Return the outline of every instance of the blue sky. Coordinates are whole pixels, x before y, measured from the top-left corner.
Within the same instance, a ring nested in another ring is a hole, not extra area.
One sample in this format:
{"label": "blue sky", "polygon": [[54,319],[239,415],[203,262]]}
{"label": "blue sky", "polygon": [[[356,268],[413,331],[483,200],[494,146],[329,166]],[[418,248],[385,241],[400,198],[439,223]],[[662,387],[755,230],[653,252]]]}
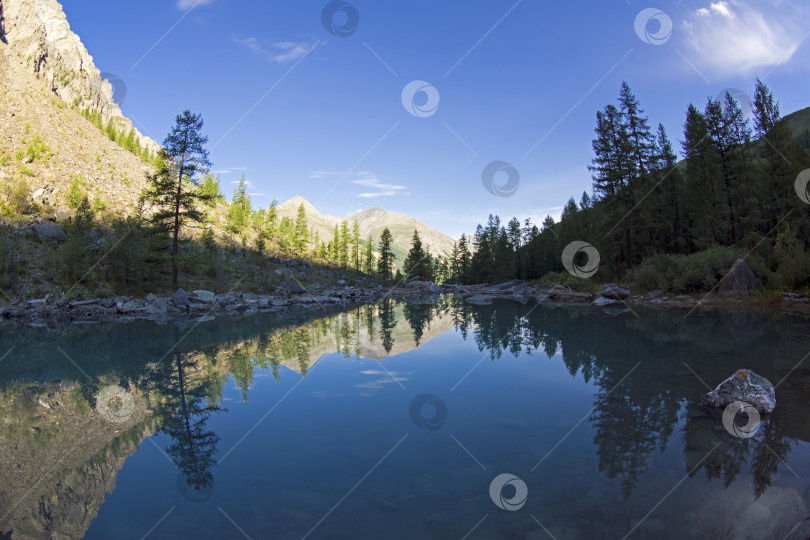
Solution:
{"label": "blue sky", "polygon": [[[569,196],[592,190],[588,166],[596,111],[616,99],[622,79],[630,83],[653,125],[663,122],[674,142],[680,139],[686,106],[733,88],[752,95],[755,77],[762,77],[780,102],[784,114],[810,105],[810,42],[806,25],[810,8],[801,0],[664,0],[653,3],[624,0],[542,2],[538,0],[462,2],[355,0],[332,18],[339,29],[353,8],[360,20],[351,35],[334,35],[321,23],[326,1],[169,0],[113,3],[99,0],[62,0],[65,12],[101,71],[117,75],[125,86],[122,108],[140,130],[161,142],[182,109],[204,114],[214,170],[220,171],[226,195],[244,172],[256,207],[301,194],[325,213],[340,215],[375,206],[412,215],[454,237],[471,231],[491,213],[541,222],[547,213],[556,217]],[[518,188],[509,196],[496,196],[507,180],[506,172],[495,176],[495,196],[482,185],[482,170],[496,159],[510,164],[519,175]],[[425,89],[410,99],[402,97],[405,86]]]}

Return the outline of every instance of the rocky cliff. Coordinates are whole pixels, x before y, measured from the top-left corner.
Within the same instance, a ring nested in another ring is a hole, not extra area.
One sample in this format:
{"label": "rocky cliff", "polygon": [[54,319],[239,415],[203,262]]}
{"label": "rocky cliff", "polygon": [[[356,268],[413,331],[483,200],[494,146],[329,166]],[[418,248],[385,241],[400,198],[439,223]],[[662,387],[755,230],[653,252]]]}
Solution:
{"label": "rocky cliff", "polygon": [[[19,58],[27,69],[68,105],[79,110],[99,114],[105,125],[112,120],[118,131],[129,132],[133,125],[123,114],[113,98],[113,91],[110,82],[104,79],[78,36],[72,32],[61,5],[55,0],[0,0],[0,38]],[[135,138],[140,144],[155,152],[158,148],[157,143],[135,130]]]}

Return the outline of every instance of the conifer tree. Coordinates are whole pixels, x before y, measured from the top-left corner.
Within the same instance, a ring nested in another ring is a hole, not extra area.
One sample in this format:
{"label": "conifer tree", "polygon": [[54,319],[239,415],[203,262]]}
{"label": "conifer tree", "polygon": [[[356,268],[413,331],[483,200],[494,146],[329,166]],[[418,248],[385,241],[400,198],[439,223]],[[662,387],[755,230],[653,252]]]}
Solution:
{"label": "conifer tree", "polygon": [[197,188],[200,174],[211,166],[205,146],[209,138],[201,134],[204,123],[201,115],[192,114],[188,109],[176,117],[175,124],[163,142],[164,149],[160,153],[155,174],[148,178],[151,182],[145,197],[158,209],[150,218],[152,224],[171,235],[172,288],[177,288],[178,276],[177,258],[179,251],[180,229],[189,223],[203,224],[205,219],[204,213],[197,209],[196,203],[210,201],[210,195],[201,194]]}
{"label": "conifer tree", "polygon": [[297,254],[304,254],[308,248],[309,235],[306,211],[303,203],[301,203],[298,208],[295,224],[294,239],[294,248]]}
{"label": "conifer tree", "polygon": [[377,268],[377,274],[380,280],[387,282],[391,281],[393,275],[394,261],[395,257],[391,248],[392,241],[393,239],[390,231],[386,226],[381,234],[379,246],[379,256]]}

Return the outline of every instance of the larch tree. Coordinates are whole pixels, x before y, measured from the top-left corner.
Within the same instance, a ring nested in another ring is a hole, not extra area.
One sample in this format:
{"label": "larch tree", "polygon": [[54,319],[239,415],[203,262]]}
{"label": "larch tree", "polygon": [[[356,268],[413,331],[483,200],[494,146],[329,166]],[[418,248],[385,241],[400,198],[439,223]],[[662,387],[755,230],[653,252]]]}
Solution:
{"label": "larch tree", "polygon": [[157,163],[157,171],[149,177],[150,184],[145,197],[157,209],[151,217],[150,222],[159,229],[171,235],[172,288],[176,288],[178,281],[178,268],[177,261],[181,228],[190,223],[203,224],[205,219],[204,213],[197,208],[197,202],[209,202],[212,198],[211,194],[201,193],[197,187],[200,175],[211,167],[206,146],[208,137],[201,134],[204,123],[201,115],[186,110],[176,117],[175,124],[165,139]]}

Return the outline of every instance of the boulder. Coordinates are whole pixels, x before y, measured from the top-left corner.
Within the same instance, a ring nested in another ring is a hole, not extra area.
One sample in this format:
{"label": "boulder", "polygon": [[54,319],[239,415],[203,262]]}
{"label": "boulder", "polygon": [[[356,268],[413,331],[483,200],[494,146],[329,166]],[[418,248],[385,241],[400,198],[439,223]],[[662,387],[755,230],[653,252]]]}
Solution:
{"label": "boulder", "polygon": [[425,292],[429,294],[440,294],[442,291],[441,287],[436,284],[432,282],[426,281],[412,281],[402,286],[407,290],[415,290],[418,292]]}
{"label": "boulder", "polygon": [[617,300],[623,300],[629,297],[631,294],[630,290],[622,287],[615,283],[610,283],[606,284],[599,285],[599,294],[606,298]]}
{"label": "boulder", "polygon": [[69,240],[67,235],[62,227],[53,223],[41,223],[33,225],[34,231],[38,238],[48,240],[54,240],[58,242],[63,242]]}
{"label": "boulder", "polygon": [[185,308],[188,306],[188,294],[181,287],[173,294],[172,299],[176,307]]}
{"label": "boulder", "polygon": [[597,299],[593,301],[592,305],[599,307],[606,306],[617,303],[619,301],[610,298],[604,297],[598,297]]}
{"label": "boulder", "polygon": [[215,299],[215,295],[213,292],[202,290],[194,290],[192,293],[195,298],[201,301],[206,302],[213,302]]}
{"label": "boulder", "polygon": [[742,259],[738,259],[724,279],[719,283],[718,288],[719,292],[725,294],[746,294],[750,291],[762,288],[763,284],[755,275],[747,263]]}
{"label": "boulder", "polygon": [[730,377],[721,383],[703,398],[703,406],[709,408],[724,408],[735,402],[744,402],[754,407],[762,414],[769,414],[775,409],[776,405],[775,389],[769,380],[747,369],[740,369]]}
{"label": "boulder", "polygon": [[512,294],[515,296],[531,296],[533,291],[527,284],[523,283],[517,285],[512,288]]}
{"label": "boulder", "polygon": [[306,292],[301,285],[295,280],[290,279],[285,281],[277,287],[276,291],[277,293],[290,295],[295,294],[302,294]]}

